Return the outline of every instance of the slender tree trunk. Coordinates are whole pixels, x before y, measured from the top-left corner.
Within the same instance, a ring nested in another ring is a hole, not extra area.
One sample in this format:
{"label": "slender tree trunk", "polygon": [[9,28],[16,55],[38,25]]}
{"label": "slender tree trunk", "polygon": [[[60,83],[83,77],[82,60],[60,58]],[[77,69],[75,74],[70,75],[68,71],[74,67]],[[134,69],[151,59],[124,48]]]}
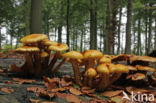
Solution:
{"label": "slender tree trunk", "polygon": [[121,30],[121,25],[122,13],[122,7],[120,5],[119,12],[119,18],[118,31],[118,43],[117,54],[121,53],[120,52],[120,30],[121,32],[120,28]]}
{"label": "slender tree trunk", "polygon": [[30,22],[31,20],[30,25],[30,31],[31,35],[33,33],[42,33],[42,0],[31,0],[31,15]]}
{"label": "slender tree trunk", "polygon": [[30,34],[30,21],[29,23],[30,19],[30,0],[24,0],[25,6],[25,33],[26,35]]}
{"label": "slender tree trunk", "polygon": [[126,39],[125,52],[127,54],[131,54],[131,28],[132,14],[132,6],[133,0],[128,0],[127,11],[127,17],[126,30]]}
{"label": "slender tree trunk", "polygon": [[83,44],[84,32],[83,27],[81,30],[81,35],[80,48],[80,52],[84,51],[83,50]]}
{"label": "slender tree trunk", "polygon": [[96,9],[96,0],[90,0],[90,6],[91,4],[90,13],[90,49],[97,49],[97,22],[96,15],[97,15],[96,12],[97,14]]}
{"label": "slender tree trunk", "polygon": [[67,30],[67,36],[66,34],[67,41],[66,41],[68,46],[70,47],[70,20],[69,22],[70,14],[69,16],[70,12],[70,0],[67,0],[67,14],[66,18]]}
{"label": "slender tree trunk", "polygon": [[141,20],[139,16],[138,21],[138,28],[137,32],[138,30],[138,35],[137,40],[138,38],[137,45],[137,55],[140,55],[141,51],[140,53],[141,49],[141,27],[140,29],[141,24],[140,26]]}
{"label": "slender tree trunk", "polygon": [[[149,25],[148,38],[148,47],[147,54],[149,54],[151,47],[151,43],[152,29],[152,10],[150,10],[149,13]],[[152,4],[149,4],[150,7],[152,7]]]}
{"label": "slender tree trunk", "polygon": [[148,18],[147,14],[149,14],[147,12],[149,11],[145,10],[145,55],[149,54],[148,53]]}
{"label": "slender tree trunk", "polygon": [[1,46],[2,40],[1,30],[1,26],[0,29],[0,51],[2,47],[2,44]]}
{"label": "slender tree trunk", "polygon": [[156,49],[156,17],[155,19],[155,39],[154,43],[155,41],[154,45],[154,49]]}
{"label": "slender tree trunk", "polygon": [[111,22],[112,17],[111,14],[111,0],[107,0],[107,8],[106,15],[107,13],[106,18],[106,31],[105,35],[106,33],[105,46],[105,54],[111,54],[111,39],[112,31],[110,29],[112,25]]}
{"label": "slender tree trunk", "polygon": [[61,43],[62,43],[62,26],[60,24],[58,27],[58,42]]}

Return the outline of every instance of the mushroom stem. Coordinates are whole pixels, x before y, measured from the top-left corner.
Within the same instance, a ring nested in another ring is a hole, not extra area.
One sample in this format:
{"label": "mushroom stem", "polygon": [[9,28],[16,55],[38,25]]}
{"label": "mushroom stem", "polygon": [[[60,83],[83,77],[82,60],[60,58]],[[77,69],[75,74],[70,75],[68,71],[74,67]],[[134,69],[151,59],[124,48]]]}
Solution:
{"label": "mushroom stem", "polygon": [[53,71],[52,69],[52,73],[57,72],[60,68],[62,65],[63,64],[66,62],[66,59],[63,59],[55,68]]}
{"label": "mushroom stem", "polygon": [[35,65],[35,70],[36,68],[35,72],[36,70],[35,74],[37,74],[41,73],[41,68],[42,70],[41,65],[41,61],[40,54],[41,53],[38,52],[34,53]]}
{"label": "mushroom stem", "polygon": [[50,51],[46,51],[48,54],[47,58],[46,56],[43,62],[43,68],[47,69],[48,67],[49,62],[50,58]]}
{"label": "mushroom stem", "polygon": [[123,73],[115,73],[111,76],[113,77],[110,77],[109,84],[110,85],[114,83],[115,81],[119,79],[122,74]]}
{"label": "mushroom stem", "polygon": [[28,71],[26,72],[30,73],[34,73],[34,68],[32,59],[29,53],[26,52],[25,54],[26,64],[28,67]]}
{"label": "mushroom stem", "polygon": [[82,86],[81,79],[81,75],[78,64],[77,65],[77,61],[73,60],[70,60],[71,63],[73,67],[75,80],[76,84],[79,84],[77,85]]}
{"label": "mushroom stem", "polygon": [[93,77],[89,77],[88,82],[88,86],[92,88],[92,85]]}
{"label": "mushroom stem", "polygon": [[102,79],[98,87],[99,90],[103,90],[108,86],[109,82],[109,74],[102,74]]}
{"label": "mushroom stem", "polygon": [[91,59],[86,61],[87,63],[85,65],[85,70],[88,70],[90,68],[94,68],[95,64],[95,59]]}
{"label": "mushroom stem", "polygon": [[55,54],[48,67],[49,68],[47,69],[52,71],[54,66],[57,61],[58,57],[59,59],[60,54],[61,53],[57,51]]}

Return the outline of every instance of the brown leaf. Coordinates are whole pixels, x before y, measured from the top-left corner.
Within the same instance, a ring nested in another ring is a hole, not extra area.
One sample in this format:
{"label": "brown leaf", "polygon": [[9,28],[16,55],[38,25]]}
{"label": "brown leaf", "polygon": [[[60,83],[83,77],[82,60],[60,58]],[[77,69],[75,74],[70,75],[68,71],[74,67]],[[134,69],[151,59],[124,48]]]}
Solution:
{"label": "brown leaf", "polygon": [[43,101],[43,102],[40,103],[57,103],[55,102]]}
{"label": "brown leaf", "polygon": [[55,88],[56,87],[56,83],[52,82],[48,82],[50,83],[46,83],[46,86],[48,91]]}
{"label": "brown leaf", "polygon": [[55,89],[51,89],[50,91],[54,92],[65,91],[67,89],[63,88],[57,88]]}
{"label": "brown leaf", "polygon": [[32,103],[39,103],[40,101],[41,100],[31,99],[30,97],[29,101]]}
{"label": "brown leaf", "polygon": [[82,93],[85,94],[90,94],[95,92],[95,89],[92,89],[88,87],[82,87],[81,90]]}
{"label": "brown leaf", "polygon": [[1,91],[9,94],[15,91],[11,88],[1,88]]}
{"label": "brown leaf", "polygon": [[44,88],[38,87],[28,87],[27,90],[29,92],[37,92],[44,91]]}
{"label": "brown leaf", "polygon": [[118,90],[114,91],[106,91],[102,93],[103,96],[112,97],[119,95],[124,91],[122,90]]}
{"label": "brown leaf", "polygon": [[59,84],[60,80],[59,78],[52,78],[48,80],[50,81],[48,82],[53,83],[53,82]]}
{"label": "brown leaf", "polygon": [[81,91],[78,90],[72,87],[68,90],[73,94],[76,95],[82,95]]}
{"label": "brown leaf", "polygon": [[137,94],[138,92],[141,93],[147,93],[152,91],[141,88],[130,87],[126,87],[126,89],[131,95],[132,90],[134,94]]}
{"label": "brown leaf", "polygon": [[13,78],[13,80],[17,82],[19,84],[27,83],[31,83],[35,82],[35,80],[27,79],[17,78]]}
{"label": "brown leaf", "polygon": [[70,103],[81,103],[82,100],[80,99],[76,96],[72,95],[68,95],[66,98],[66,100]]}
{"label": "brown leaf", "polygon": [[55,94],[53,93],[48,92],[44,90],[41,91],[37,94],[41,97],[46,98],[51,98],[55,96]]}
{"label": "brown leaf", "polygon": [[72,81],[70,81],[68,82],[63,79],[62,79],[60,83],[61,86],[64,87],[71,86],[72,85]]}
{"label": "brown leaf", "polygon": [[48,82],[49,84],[49,79],[45,76],[43,76],[43,78],[44,82]]}
{"label": "brown leaf", "polygon": [[65,98],[70,94],[64,93],[60,93],[58,92],[56,93],[57,97],[61,98]]}

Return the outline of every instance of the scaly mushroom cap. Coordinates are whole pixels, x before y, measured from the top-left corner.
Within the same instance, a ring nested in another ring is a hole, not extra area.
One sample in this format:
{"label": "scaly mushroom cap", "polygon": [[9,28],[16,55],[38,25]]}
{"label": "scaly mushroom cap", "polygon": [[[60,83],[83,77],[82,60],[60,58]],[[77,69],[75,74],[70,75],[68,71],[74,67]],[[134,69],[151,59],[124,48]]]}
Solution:
{"label": "scaly mushroom cap", "polygon": [[146,75],[142,73],[134,73],[136,74],[131,74],[126,77],[126,79],[132,79],[133,81],[145,79],[146,77]]}
{"label": "scaly mushroom cap", "polygon": [[100,64],[107,63],[111,63],[111,58],[108,56],[105,55],[101,57],[99,61]]}
{"label": "scaly mushroom cap", "polygon": [[100,64],[96,69],[97,72],[103,74],[109,74],[109,69],[107,65],[105,64]]}
{"label": "scaly mushroom cap", "polygon": [[57,45],[53,45],[49,46],[49,48],[47,49],[54,51],[65,51],[69,49],[68,45],[66,44],[62,44],[58,43]]}
{"label": "scaly mushroom cap", "polygon": [[116,65],[111,63],[108,63],[106,64],[110,72],[110,73],[114,73],[116,70]]}
{"label": "scaly mushroom cap", "polygon": [[131,57],[130,58],[130,63],[134,62],[135,61],[139,61],[152,62],[156,62],[156,58],[155,57],[143,56],[133,56]]}
{"label": "scaly mushroom cap", "polygon": [[94,68],[90,68],[85,72],[85,76],[90,77],[95,77],[97,74],[96,70]]}
{"label": "scaly mushroom cap", "polygon": [[129,71],[128,67],[126,65],[120,64],[116,64],[116,70],[114,71],[121,73],[128,73]]}
{"label": "scaly mushroom cap", "polygon": [[15,52],[35,52],[40,51],[38,47],[34,47],[26,46],[22,46],[24,47],[20,47],[15,50]]}
{"label": "scaly mushroom cap", "polygon": [[20,40],[20,42],[28,44],[26,43],[33,43],[44,40],[44,39],[48,39],[47,35],[43,34],[32,34],[28,35],[24,37]]}
{"label": "scaly mushroom cap", "polygon": [[83,59],[83,55],[79,52],[75,51],[72,51],[62,54],[63,59],[64,58],[77,59]]}
{"label": "scaly mushroom cap", "polygon": [[54,46],[52,45],[56,46],[59,44],[56,42],[47,40],[43,40],[42,43],[43,45],[48,46]]}
{"label": "scaly mushroom cap", "polygon": [[146,66],[136,65],[136,68],[141,71],[148,71],[155,72],[156,70],[155,68],[150,67]]}
{"label": "scaly mushroom cap", "polygon": [[95,59],[93,58],[97,59],[103,56],[103,55],[100,51],[96,50],[90,50],[86,51],[83,53],[84,57],[84,59]]}
{"label": "scaly mushroom cap", "polygon": [[42,57],[40,58],[44,58],[48,56],[49,54],[46,52],[41,52],[40,56]]}

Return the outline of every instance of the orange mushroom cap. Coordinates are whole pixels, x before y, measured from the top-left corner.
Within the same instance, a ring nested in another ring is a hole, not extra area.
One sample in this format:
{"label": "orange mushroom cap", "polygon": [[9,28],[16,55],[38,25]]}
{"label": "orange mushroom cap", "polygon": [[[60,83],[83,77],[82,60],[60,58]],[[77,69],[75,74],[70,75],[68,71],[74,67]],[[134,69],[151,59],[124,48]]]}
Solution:
{"label": "orange mushroom cap", "polygon": [[26,43],[33,43],[41,41],[45,39],[48,39],[47,35],[43,34],[32,34],[28,35],[24,37],[20,40],[20,42],[28,44]]}
{"label": "orange mushroom cap", "polygon": [[103,56],[103,55],[100,51],[96,50],[88,50],[83,53],[84,57],[84,59],[92,59],[96,58],[97,59]]}
{"label": "orange mushroom cap", "polygon": [[54,51],[64,51],[69,49],[69,48],[67,44],[62,44],[58,43],[57,45],[53,45],[49,46],[49,48],[47,49]]}
{"label": "orange mushroom cap", "polygon": [[14,51],[17,52],[36,52],[41,50],[37,47],[24,46],[18,48]]}
{"label": "orange mushroom cap", "polygon": [[96,70],[94,68],[90,68],[85,72],[85,76],[90,77],[95,77],[97,74]]}
{"label": "orange mushroom cap", "polygon": [[108,66],[105,64],[100,64],[96,69],[97,72],[103,74],[109,74],[110,72]]}
{"label": "orange mushroom cap", "polygon": [[136,65],[136,68],[141,71],[148,71],[155,72],[156,70],[155,68],[150,67],[146,66]]}
{"label": "orange mushroom cap", "polygon": [[77,59],[75,60],[79,59],[83,59],[83,55],[79,52],[75,51],[72,51],[62,54],[62,57],[64,58]]}

